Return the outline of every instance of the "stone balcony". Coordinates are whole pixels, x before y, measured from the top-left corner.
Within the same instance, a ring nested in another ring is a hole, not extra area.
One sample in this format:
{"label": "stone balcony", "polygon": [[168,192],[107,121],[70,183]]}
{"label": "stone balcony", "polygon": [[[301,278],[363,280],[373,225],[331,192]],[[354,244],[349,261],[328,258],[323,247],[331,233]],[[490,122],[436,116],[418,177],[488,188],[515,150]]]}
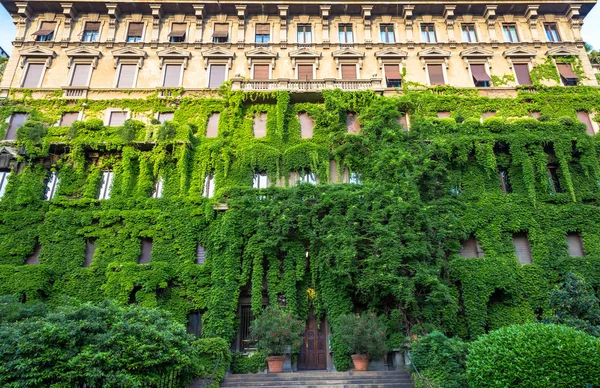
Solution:
{"label": "stone balcony", "polygon": [[335,79],[333,78],[306,80],[285,79],[261,80],[252,80],[240,78],[232,78],[232,90],[253,91],[285,90],[301,92],[304,91],[318,91],[328,89],[339,89],[351,91],[360,90],[382,90],[382,80],[378,78],[350,80]]}

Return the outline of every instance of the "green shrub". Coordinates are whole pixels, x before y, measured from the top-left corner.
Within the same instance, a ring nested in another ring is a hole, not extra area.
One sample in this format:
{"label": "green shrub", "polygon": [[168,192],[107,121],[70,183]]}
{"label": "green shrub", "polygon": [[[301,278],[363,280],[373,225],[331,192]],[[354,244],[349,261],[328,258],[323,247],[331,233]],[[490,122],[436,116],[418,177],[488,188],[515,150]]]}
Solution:
{"label": "green shrub", "polygon": [[561,325],[533,323],[505,327],[481,336],[471,344],[466,365],[470,386],[474,388],[497,387],[525,387],[529,388],[566,387],[585,387],[587,383],[592,386],[600,386],[600,340],[581,331]]}
{"label": "green shrub", "polygon": [[42,138],[46,136],[47,132],[47,127],[44,123],[37,121],[31,120],[27,120],[22,127],[17,128],[17,136],[19,140],[24,141],[29,140],[33,142],[40,142]]}
{"label": "green shrub", "polygon": [[281,308],[270,306],[264,310],[258,318],[253,321],[251,328],[251,338],[255,341],[259,350],[263,351],[268,355],[283,355],[289,346],[293,353],[301,345],[304,328],[303,322],[293,317],[291,313],[283,311]]}
{"label": "green shrub", "polygon": [[337,320],[333,336],[337,345],[349,350],[350,354],[359,354],[368,356],[372,360],[382,357],[386,351],[386,327],[380,318],[375,313],[368,313],[360,316],[353,314],[342,315]]}
{"label": "green shrub", "polygon": [[465,342],[457,338],[449,338],[440,332],[434,332],[419,338],[413,345],[411,349],[411,358],[413,363],[419,371],[421,375],[437,386],[444,388],[460,388],[468,385],[465,370],[465,365],[468,346]]}
{"label": "green shrub", "polygon": [[196,376],[205,379],[209,379],[213,374],[215,370],[213,382],[210,386],[212,388],[219,388],[219,382],[223,380],[232,360],[232,356],[228,342],[221,338],[216,337],[214,338],[201,338],[194,341],[192,345],[199,353],[198,358],[199,370]]}
{"label": "green shrub", "polygon": [[159,127],[158,132],[158,136],[157,136],[159,141],[163,141],[170,140],[175,138],[177,133],[177,125],[174,123],[170,121],[166,121]]}
{"label": "green shrub", "polygon": [[125,141],[129,142],[134,140],[141,131],[145,129],[145,125],[141,122],[133,119],[129,119],[124,122],[123,126],[119,130],[120,137]]}
{"label": "green shrub", "polygon": [[232,373],[237,374],[254,373],[258,373],[262,371],[266,368],[266,354],[263,352],[255,352],[252,354],[247,356],[241,353],[237,352],[232,355],[232,362],[231,367]]}

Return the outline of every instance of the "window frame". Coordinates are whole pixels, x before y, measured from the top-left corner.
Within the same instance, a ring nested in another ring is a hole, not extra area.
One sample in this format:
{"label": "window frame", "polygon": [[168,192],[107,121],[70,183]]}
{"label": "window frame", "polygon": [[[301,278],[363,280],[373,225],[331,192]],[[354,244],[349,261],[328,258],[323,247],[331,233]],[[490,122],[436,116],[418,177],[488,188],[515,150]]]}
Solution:
{"label": "window frame", "polygon": [[[528,62],[514,62],[512,68],[515,78],[515,82],[520,86],[525,86],[532,85],[531,77],[530,73],[531,69],[530,63]],[[520,83],[516,68],[518,67],[516,66],[525,66],[527,67],[527,71],[529,78],[530,83],[528,84],[522,84]]]}
{"label": "window frame", "polygon": [[[213,25],[211,37],[212,39],[212,43],[228,43],[231,35],[230,25],[228,23],[224,23],[214,22]],[[227,36],[225,37],[214,37],[215,31],[217,25],[223,25],[227,26]]]}
{"label": "window frame", "polygon": [[[146,27],[146,23],[142,22],[138,22],[130,21],[128,24],[125,36],[125,42],[128,43],[136,43],[143,42]],[[140,36],[132,35],[130,35],[130,29],[132,24],[141,24],[142,26],[142,31]],[[130,40],[130,37],[136,38],[140,38],[138,39]]]}
{"label": "window frame", "polygon": [[[42,85],[46,70],[47,70],[46,61],[42,62],[36,62],[38,61],[30,62],[28,60],[25,70],[22,75],[22,78],[20,83],[20,87],[25,88],[25,87],[30,88],[40,88]],[[25,82],[31,65],[39,65],[43,66],[41,74],[36,86],[34,87],[29,86],[29,87],[25,86]]]}
{"label": "window frame", "polygon": [[100,186],[97,199],[100,200],[109,200],[112,189],[112,187],[114,180],[114,172],[111,170],[102,170],[102,182]]}
{"label": "window frame", "polygon": [[[137,87],[137,80],[139,71],[139,67],[137,63],[130,63],[127,62],[123,63],[119,63],[118,69],[116,73],[116,76],[114,82],[114,88],[122,90],[122,89],[135,88]],[[131,86],[125,87],[119,87],[119,81],[121,76],[123,65],[128,66],[135,66],[135,70],[133,78],[133,82]]]}
{"label": "window frame", "polygon": [[[77,62],[72,65],[72,68],[69,77],[69,87],[89,88],[91,80],[91,78],[94,68],[93,64],[90,62]],[[87,81],[85,85],[73,85],[73,81],[75,73],[77,66],[89,66],[88,76],[87,77]]]}
{"label": "window frame", "polygon": [[[96,22],[86,21],[84,24],[81,34],[81,42],[86,43],[90,43],[97,42],[99,41],[101,28],[102,27],[101,22]],[[85,29],[88,25],[88,23],[98,23],[99,25],[98,30]],[[89,33],[93,33],[91,35],[87,34]]]}
{"label": "window frame", "polygon": [[58,176],[58,173],[54,171],[51,171],[49,176],[46,177],[46,184],[44,196],[46,201],[50,201],[54,199],[60,180]]}
{"label": "window frame", "polygon": [[223,81],[219,87],[222,85],[228,80],[228,76],[229,68],[226,63],[210,63],[208,68],[207,87],[213,89],[217,89],[218,87],[214,88],[211,88],[210,83],[211,85],[211,80],[212,70],[213,66],[224,66],[225,70],[224,77]]}
{"label": "window frame", "polygon": [[504,23],[502,24],[502,28],[504,39],[504,41],[510,43],[520,43],[520,39],[516,23]]}
{"label": "window frame", "polygon": [[[296,33],[297,43],[299,45],[308,45],[313,43],[312,34],[312,25],[308,23],[301,23],[303,24],[298,24],[296,29],[297,35]],[[304,42],[301,42],[299,38],[302,34]],[[306,39],[308,33],[309,40],[307,43]],[[300,32],[300,28],[304,28],[304,31]],[[305,29],[308,28],[308,31]]]}
{"label": "window frame", "polygon": [[[183,81],[184,68],[184,64],[180,62],[166,62],[163,67],[162,71],[162,75],[161,80],[162,78],[161,86],[159,87],[166,88],[178,88],[182,87]],[[180,70],[179,71],[179,80],[178,85],[174,86],[166,86],[165,83],[167,71],[168,66],[178,66]]]}
{"label": "window frame", "polygon": [[[350,45],[354,44],[354,42],[353,23],[338,23],[338,43],[341,45]],[[350,41],[348,41],[348,40],[348,35],[350,39]]]}
{"label": "window frame", "polygon": [[9,179],[11,174],[11,170],[3,169],[1,170],[0,171],[0,200],[2,199],[6,192],[7,186],[9,183]]}
{"label": "window frame", "polygon": [[52,32],[46,35],[36,35],[35,41],[38,42],[50,42],[54,41],[54,39],[58,25],[58,23],[57,22],[45,21],[41,21],[37,28],[36,32],[40,30],[41,30],[43,23],[52,23],[54,24],[54,28]]}
{"label": "window frame", "polygon": [[[437,43],[437,36],[435,27],[435,23],[421,23],[420,27],[421,35],[421,41],[424,43]],[[430,28],[431,26],[431,30],[430,32]],[[433,36],[433,40],[431,39]]]}
{"label": "window frame", "polygon": [[562,41],[558,28],[558,24],[556,23],[544,23],[543,25],[545,34],[548,41],[549,42],[562,42]]}
{"label": "window frame", "polygon": [[[429,86],[443,86],[448,85],[447,81],[447,77],[445,65],[442,63],[427,63],[426,66],[427,78]],[[432,84],[431,79],[429,66],[433,66],[437,66],[437,65],[441,66],[443,82],[444,83],[440,85],[434,84],[436,85]]]}
{"label": "window frame", "polygon": [[[380,33],[379,35],[381,43],[392,44],[396,43],[395,35],[395,31],[394,24],[392,23],[382,23],[378,26],[380,27],[379,31]],[[391,33],[391,41],[389,38]]]}
{"label": "window frame", "polygon": [[[465,23],[461,24],[461,33],[462,41],[468,43],[478,43],[478,39],[477,34],[475,27],[475,23]],[[465,37],[466,35],[467,39],[465,41]],[[468,29],[471,28],[471,30]]]}
{"label": "window frame", "polygon": [[[269,23],[256,23],[255,26],[255,36],[254,43],[260,45],[266,45],[271,43],[271,39],[272,27]],[[256,29],[257,29],[259,25],[264,25],[268,26],[269,30],[268,34],[261,33],[257,33]],[[259,42],[259,38],[260,36],[260,40]]]}
{"label": "window frame", "polygon": [[[171,22],[171,27],[169,31],[168,37],[169,39],[169,43],[185,43],[187,40],[189,27],[188,23],[184,22]],[[173,31],[173,27],[176,25],[183,25],[185,26],[184,31],[184,35],[180,37],[176,36],[170,36],[170,35]]]}
{"label": "window frame", "polygon": [[202,196],[206,198],[211,198],[214,196],[215,184],[215,176],[214,171],[211,171],[206,174],[204,179],[202,191]]}
{"label": "window frame", "polygon": [[255,172],[253,176],[252,188],[257,189],[262,189],[266,188],[270,186],[270,184],[267,173],[265,172]]}

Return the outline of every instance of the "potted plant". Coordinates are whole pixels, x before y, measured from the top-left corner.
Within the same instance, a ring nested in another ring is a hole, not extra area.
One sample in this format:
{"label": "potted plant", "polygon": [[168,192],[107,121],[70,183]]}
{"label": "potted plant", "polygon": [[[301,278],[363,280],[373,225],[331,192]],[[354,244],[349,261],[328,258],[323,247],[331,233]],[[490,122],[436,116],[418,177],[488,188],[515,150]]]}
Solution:
{"label": "potted plant", "polygon": [[284,354],[288,348],[297,349],[301,344],[304,331],[304,323],[278,307],[271,307],[265,309],[258,318],[254,320],[251,326],[251,339],[256,342],[257,349],[266,353],[269,373],[283,373]]}
{"label": "potted plant", "polygon": [[368,313],[361,315],[343,315],[338,318],[334,335],[337,343],[350,352],[354,366],[355,371],[368,371],[369,360],[381,358],[386,351],[386,329],[384,323],[380,320],[378,316],[372,313]]}

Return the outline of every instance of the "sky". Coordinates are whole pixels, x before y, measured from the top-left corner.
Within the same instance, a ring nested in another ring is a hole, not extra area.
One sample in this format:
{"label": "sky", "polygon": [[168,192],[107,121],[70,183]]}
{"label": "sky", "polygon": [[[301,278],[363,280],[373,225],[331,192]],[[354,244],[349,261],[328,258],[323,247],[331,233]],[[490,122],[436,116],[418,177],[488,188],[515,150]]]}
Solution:
{"label": "sky", "polygon": [[[600,50],[600,5],[596,5],[588,15],[584,21],[584,26],[582,31],[583,39],[595,48]],[[10,54],[12,50],[12,41],[14,38],[15,32],[15,28],[9,15],[5,9],[0,5],[0,47]]]}

